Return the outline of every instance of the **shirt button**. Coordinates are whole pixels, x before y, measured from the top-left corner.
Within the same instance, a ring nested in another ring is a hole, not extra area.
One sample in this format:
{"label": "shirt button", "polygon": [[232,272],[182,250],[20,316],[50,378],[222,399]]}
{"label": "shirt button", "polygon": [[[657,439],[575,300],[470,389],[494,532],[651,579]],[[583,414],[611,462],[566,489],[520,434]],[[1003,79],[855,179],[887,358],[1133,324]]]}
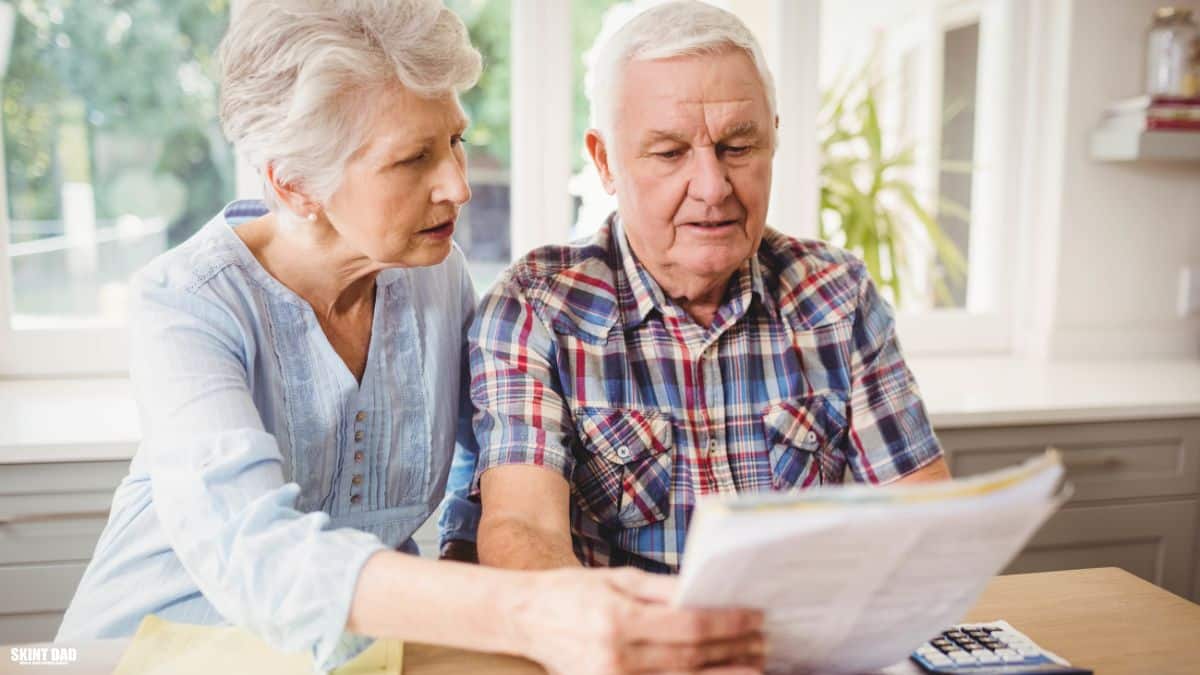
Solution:
{"label": "shirt button", "polygon": [[357,422],[363,422],[366,418],[366,413],[363,411],[358,411],[355,417]]}
{"label": "shirt button", "polygon": [[807,433],[804,440],[808,443],[816,442],[817,436],[815,432],[810,430]]}
{"label": "shirt button", "polygon": [[357,442],[361,442],[363,439],[364,435],[363,431],[360,430],[355,432],[354,439]]}
{"label": "shirt button", "polygon": [[622,459],[628,459],[631,457],[632,453],[628,446],[619,446],[616,452],[618,457]]}
{"label": "shirt button", "polygon": [[354,453],[354,461],[360,463],[362,462],[364,457],[363,453],[360,451]]}
{"label": "shirt button", "polygon": [[363,480],[363,476],[360,474],[355,474],[352,479],[352,485],[360,485]]}
{"label": "shirt button", "polygon": [[350,501],[353,504],[359,504],[361,501],[361,496],[356,494],[357,495],[352,495]]}

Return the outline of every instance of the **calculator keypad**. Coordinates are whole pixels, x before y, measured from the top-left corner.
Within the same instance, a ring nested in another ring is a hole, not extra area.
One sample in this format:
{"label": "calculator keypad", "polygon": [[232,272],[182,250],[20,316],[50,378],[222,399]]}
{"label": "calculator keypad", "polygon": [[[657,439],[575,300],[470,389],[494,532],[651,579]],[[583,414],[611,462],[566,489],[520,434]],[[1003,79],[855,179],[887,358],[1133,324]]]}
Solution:
{"label": "calculator keypad", "polygon": [[1052,662],[1024,635],[997,626],[978,625],[967,625],[945,631],[916,650],[915,656],[933,666],[942,668],[955,666],[959,667],[982,666],[991,667],[1020,664],[1027,665]]}

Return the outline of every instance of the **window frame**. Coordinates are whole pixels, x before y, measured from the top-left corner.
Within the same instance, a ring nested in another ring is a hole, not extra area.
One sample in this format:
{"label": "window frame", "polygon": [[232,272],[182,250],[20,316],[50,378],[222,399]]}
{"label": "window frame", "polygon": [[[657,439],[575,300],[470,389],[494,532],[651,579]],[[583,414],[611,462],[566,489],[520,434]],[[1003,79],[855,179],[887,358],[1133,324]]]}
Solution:
{"label": "window frame", "polygon": [[983,170],[973,172],[966,308],[896,312],[897,332],[909,356],[1006,355],[1016,352],[1020,338],[1015,299],[1019,279],[1028,268],[1030,257],[1020,244],[1027,224],[1022,223],[1029,197],[1019,189],[1030,170],[1035,170],[1036,150],[1027,121],[1041,113],[1042,105],[1014,74],[1026,72],[1031,51],[1050,37],[1031,6],[1038,0],[936,0],[929,3],[925,21],[926,41],[923,68],[933,85],[926,88],[930,100],[924,103],[925,118],[920,122],[922,133],[931,139],[926,146],[926,157],[917,159],[925,174],[918,179],[926,186],[937,184],[938,158],[928,154],[941,147],[940,126],[944,35],[951,30],[977,22],[980,30],[973,163]]}
{"label": "window frame", "polygon": [[[1038,158],[1037,132],[1047,104],[1038,100],[1036,88],[1014,76],[1040,55],[1059,55],[1046,44],[1059,38],[1035,0],[929,0],[941,31],[975,11],[986,21],[980,21],[980,66],[975,155],[995,164],[987,179],[973,179],[972,218],[970,264],[973,275],[986,275],[990,282],[969,284],[967,309],[897,314],[897,329],[908,355],[1010,354],[1020,338],[1016,325],[1021,317],[1013,300],[1032,254],[1022,255],[1030,238],[1028,219],[1039,208],[1020,192],[1046,164]],[[511,0],[513,21],[512,86],[511,246],[514,258],[537,245],[565,241],[571,226],[571,198],[566,186],[571,174],[571,32],[554,28],[570,25],[570,3],[559,0]],[[792,236],[816,237],[819,157],[815,131],[818,101],[819,3],[784,0],[765,0],[771,20],[763,39],[775,77],[781,128],[769,222]],[[6,184],[0,183],[0,377],[119,375],[127,371],[128,339],[123,325],[83,320],[14,327],[12,321],[12,288]],[[261,186],[253,171],[238,161],[238,196],[257,196]],[[808,189],[782,189],[781,185],[808,185]]]}

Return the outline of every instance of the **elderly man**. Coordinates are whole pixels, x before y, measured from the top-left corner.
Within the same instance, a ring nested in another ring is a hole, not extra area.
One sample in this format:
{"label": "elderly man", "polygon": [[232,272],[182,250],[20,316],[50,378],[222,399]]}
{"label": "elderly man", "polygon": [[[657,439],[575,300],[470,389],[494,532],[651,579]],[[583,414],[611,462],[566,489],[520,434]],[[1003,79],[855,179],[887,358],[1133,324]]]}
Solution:
{"label": "elderly man", "polygon": [[738,18],[697,1],[656,6],[635,18],[609,41],[596,66],[593,124],[585,143],[605,186],[618,199],[618,211],[592,239],[579,245],[541,248],[514,265],[484,299],[474,328],[471,348],[472,394],[480,451],[475,476],[483,507],[477,550],[481,562],[518,569],[574,565],[630,565],[662,572],[678,570],[693,506],[700,495],[795,490],[841,481],[847,467],[855,480],[874,483],[942,478],[949,475],[911,374],[897,345],[892,315],[859,260],[820,242],[795,240],[765,227],[778,125],[771,78],[757,42]]}

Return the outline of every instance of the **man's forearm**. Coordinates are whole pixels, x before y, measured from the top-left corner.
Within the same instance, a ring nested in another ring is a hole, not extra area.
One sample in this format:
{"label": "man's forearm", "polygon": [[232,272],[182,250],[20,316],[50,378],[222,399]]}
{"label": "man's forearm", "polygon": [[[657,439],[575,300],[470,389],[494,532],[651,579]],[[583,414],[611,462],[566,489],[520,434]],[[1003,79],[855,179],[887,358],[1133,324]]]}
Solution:
{"label": "man's forearm", "polygon": [[478,533],[478,556],[481,564],[511,569],[534,570],[581,566],[574,554],[569,534],[551,532],[516,518],[488,516],[485,511]]}

